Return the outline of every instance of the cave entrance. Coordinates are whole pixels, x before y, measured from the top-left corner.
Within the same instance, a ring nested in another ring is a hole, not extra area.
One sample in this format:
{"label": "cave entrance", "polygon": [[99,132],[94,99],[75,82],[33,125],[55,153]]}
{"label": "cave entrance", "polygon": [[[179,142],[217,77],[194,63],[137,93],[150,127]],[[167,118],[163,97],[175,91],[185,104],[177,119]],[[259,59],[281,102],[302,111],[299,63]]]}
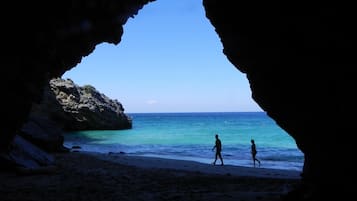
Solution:
{"label": "cave entrance", "polygon": [[[231,64],[222,52],[223,47],[213,27],[205,16],[205,12],[201,0],[186,0],[178,1],[160,0],[146,5],[134,19],[129,19],[125,26],[121,42],[117,46],[105,43],[98,45],[93,53],[87,57],[83,58],[80,64],[64,74],[62,78],[69,78],[79,85],[91,85],[109,97],[118,100],[122,103],[126,113],[133,116],[133,129],[118,131],[90,131],[81,133],[102,146],[100,150],[106,152],[121,152],[163,157],[162,150],[165,157],[182,158],[210,163],[212,159],[211,146],[214,142],[214,134],[218,131],[225,148],[224,158],[227,164],[251,165],[250,150],[250,139],[254,138],[260,150],[262,161],[265,167],[292,168],[302,168],[302,155],[297,149],[293,139],[274,123],[251,98],[251,92],[247,78]],[[72,137],[77,133],[67,134],[67,143],[76,143]],[[287,165],[277,161],[284,157],[291,162]],[[199,114],[207,119],[200,120],[191,113]],[[99,150],[86,143],[85,148]],[[172,152],[183,153],[177,156]],[[229,116],[222,117],[222,112]],[[239,118],[236,113],[243,113]],[[277,149],[272,152],[268,149]]]}
{"label": "cave entrance", "polygon": [[130,18],[124,27],[124,32],[120,44],[116,45],[104,43],[99,44],[91,55],[83,58],[81,63],[64,74],[62,77],[71,79],[80,85],[90,84],[100,91],[112,98],[118,99],[128,112],[202,112],[263,111],[252,99],[248,81],[245,76],[230,63],[222,52],[223,47],[213,27],[205,16],[205,12],[200,0],[187,0],[175,2],[164,0],[150,3],[143,8],[134,18]]}

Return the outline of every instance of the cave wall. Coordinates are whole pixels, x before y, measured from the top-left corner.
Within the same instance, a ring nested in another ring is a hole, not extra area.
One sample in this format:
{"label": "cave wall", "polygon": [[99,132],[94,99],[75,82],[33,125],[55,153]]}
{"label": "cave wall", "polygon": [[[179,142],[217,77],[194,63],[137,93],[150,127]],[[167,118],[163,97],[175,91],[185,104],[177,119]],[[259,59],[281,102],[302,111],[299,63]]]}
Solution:
{"label": "cave wall", "polygon": [[77,65],[83,57],[88,55],[94,50],[96,45],[103,42],[118,44],[123,33],[123,26],[130,17],[134,17],[143,6],[152,0],[93,0],[87,1],[63,0],[45,1],[5,1],[1,7],[1,26],[2,30],[1,43],[3,48],[0,72],[2,76],[1,82],[4,97],[2,101],[4,118],[1,128],[0,151],[6,151],[15,134],[27,119],[32,103],[41,101],[43,88],[51,78],[59,77],[66,71]]}
{"label": "cave wall", "polygon": [[348,163],[353,156],[353,143],[350,138],[354,120],[348,117],[354,110],[356,83],[351,66],[355,66],[352,54],[354,46],[352,42],[352,12],[348,11],[349,6],[343,3],[331,2],[272,2],[204,0],[203,1],[207,17],[215,28],[224,47],[224,53],[232,64],[247,75],[252,92],[253,99],[284,129],[294,138],[298,146],[304,154],[305,158],[303,178],[310,185],[314,186],[316,192],[326,192],[337,189],[341,192],[352,192],[351,188],[344,180],[355,174],[352,167]]}
{"label": "cave wall", "polygon": [[[351,161],[353,157],[353,142],[350,138],[353,133],[354,119],[354,105],[356,101],[354,97],[356,83],[353,72],[354,63],[353,56],[352,29],[354,24],[353,19],[352,5],[346,5],[337,1],[333,2],[269,2],[214,0],[203,0],[206,15],[214,27],[224,47],[223,52],[234,66],[247,75],[254,100],[284,129],[295,139],[298,146],[305,154],[303,180],[311,185],[317,195],[332,189],[339,193],[351,192],[351,188],[344,179],[355,175]],[[83,57],[88,55],[94,50],[96,45],[103,42],[119,44],[123,30],[123,26],[129,17],[134,17],[143,6],[154,0],[95,0],[87,1],[56,0],[47,2],[25,1],[26,2],[6,1],[1,8],[2,44],[3,50],[1,64],[1,69],[3,92],[2,100],[4,116],[0,132],[0,151],[5,152],[17,131],[26,120],[32,103],[40,101],[43,88],[50,78],[59,77],[66,71],[77,65]]]}

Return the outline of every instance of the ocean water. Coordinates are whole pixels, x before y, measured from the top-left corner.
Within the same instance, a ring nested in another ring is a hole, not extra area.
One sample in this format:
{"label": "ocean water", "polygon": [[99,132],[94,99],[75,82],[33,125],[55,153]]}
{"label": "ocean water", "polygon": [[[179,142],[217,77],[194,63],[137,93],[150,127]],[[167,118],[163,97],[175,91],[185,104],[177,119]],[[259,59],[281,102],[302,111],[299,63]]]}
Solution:
{"label": "ocean water", "polygon": [[[253,167],[253,163],[250,152],[250,140],[254,138],[258,152],[257,157],[261,162],[261,168],[267,168],[297,170],[301,172],[304,158],[303,154],[297,147],[295,141],[269,117],[263,112],[213,112],[211,113],[131,113],[127,114],[133,119],[133,128],[128,130],[118,130],[104,131],[104,130],[72,132],[65,134],[65,140],[64,145],[69,148],[75,145],[80,146],[82,151],[90,151],[104,153],[114,152],[115,153],[123,152],[129,155],[150,156],[174,159],[191,160],[209,164],[213,162],[215,152],[211,150],[215,142],[215,134],[218,134],[222,142],[222,154],[225,165],[233,165]],[[221,164],[218,159],[217,164]]]}

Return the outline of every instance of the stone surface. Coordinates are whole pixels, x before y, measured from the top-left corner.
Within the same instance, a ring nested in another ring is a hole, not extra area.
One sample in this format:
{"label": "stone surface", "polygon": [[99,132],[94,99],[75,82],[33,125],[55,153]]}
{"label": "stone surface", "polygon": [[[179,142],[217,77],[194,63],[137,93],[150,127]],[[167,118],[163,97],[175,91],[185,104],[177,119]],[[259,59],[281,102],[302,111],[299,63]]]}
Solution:
{"label": "stone surface", "polygon": [[339,192],[352,192],[351,186],[344,179],[356,174],[349,162],[352,157],[354,143],[350,139],[350,133],[354,131],[354,119],[347,116],[354,114],[356,99],[353,91],[356,91],[356,80],[352,72],[356,62],[352,53],[354,48],[352,27],[354,16],[349,7],[353,6],[335,1],[327,2],[270,2],[238,1],[204,0],[203,3],[206,11],[206,15],[214,27],[221,40],[224,47],[223,52],[231,62],[242,72],[246,73],[252,92],[252,97],[275,121],[293,137],[305,156],[303,178],[316,197],[327,192],[334,193],[336,188]]}
{"label": "stone surface", "polygon": [[25,168],[34,169],[39,168],[43,166],[47,166],[54,165],[55,159],[54,157],[28,141],[19,135],[15,135],[13,142],[11,144],[12,148],[10,152],[6,154],[1,152],[0,157],[1,165],[2,167],[6,166],[11,167],[11,166]]}
{"label": "stone surface", "polygon": [[[59,104],[61,109],[60,116],[57,116],[57,110],[51,112],[46,116],[51,116],[57,120],[62,125],[65,130],[73,131],[74,130],[109,130],[130,129],[132,125],[131,119],[124,112],[124,108],[118,100],[111,99],[104,94],[99,92],[92,85],[79,86],[69,79],[66,80],[57,78],[50,81],[50,90],[46,93],[52,93],[55,97],[55,103],[44,103],[48,105]],[[49,109],[53,107],[45,107]],[[41,103],[40,107],[42,107]]]}
{"label": "stone surface", "polygon": [[1,21],[2,30],[1,43],[4,50],[2,54],[0,73],[3,77],[0,83],[3,87],[4,98],[0,99],[3,106],[3,115],[7,118],[3,119],[3,125],[0,129],[0,152],[7,152],[16,132],[26,122],[33,103],[40,103],[44,88],[50,79],[58,77],[81,62],[82,57],[89,55],[95,49],[96,45],[105,42],[115,44],[120,42],[123,31],[123,26],[130,17],[134,17],[144,5],[152,0],[124,0],[86,1],[56,0],[49,2],[29,2],[7,1],[2,4]]}
{"label": "stone surface", "polygon": [[19,135],[40,148],[48,152],[60,152],[68,150],[63,146],[64,139],[63,132],[61,128],[58,123],[50,119],[46,116],[37,116],[33,114],[30,114],[29,120],[23,125],[19,133]]}

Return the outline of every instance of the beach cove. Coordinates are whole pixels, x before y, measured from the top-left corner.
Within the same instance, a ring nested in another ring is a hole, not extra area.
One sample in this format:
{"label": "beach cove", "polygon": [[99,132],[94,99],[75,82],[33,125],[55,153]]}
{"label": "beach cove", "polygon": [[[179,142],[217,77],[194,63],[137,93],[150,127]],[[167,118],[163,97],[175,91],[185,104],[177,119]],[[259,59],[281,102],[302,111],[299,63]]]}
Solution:
{"label": "beach cove", "polygon": [[294,140],[269,117],[263,112],[203,112],[199,113],[140,113],[128,114],[133,120],[133,125],[132,129],[124,130],[92,130],[66,133],[64,145],[69,148],[75,146],[79,146],[81,151],[104,153],[115,153],[122,152],[128,155],[153,157],[170,159],[187,160],[208,164],[212,164],[214,157],[214,153],[212,149],[215,139],[216,132],[222,141],[222,154],[225,164],[239,166],[252,167],[253,165],[250,150],[250,140],[254,139],[256,143],[258,151],[257,158],[261,160],[261,167],[273,169],[281,169],[301,171],[303,166],[304,158],[303,154],[297,147]]}

